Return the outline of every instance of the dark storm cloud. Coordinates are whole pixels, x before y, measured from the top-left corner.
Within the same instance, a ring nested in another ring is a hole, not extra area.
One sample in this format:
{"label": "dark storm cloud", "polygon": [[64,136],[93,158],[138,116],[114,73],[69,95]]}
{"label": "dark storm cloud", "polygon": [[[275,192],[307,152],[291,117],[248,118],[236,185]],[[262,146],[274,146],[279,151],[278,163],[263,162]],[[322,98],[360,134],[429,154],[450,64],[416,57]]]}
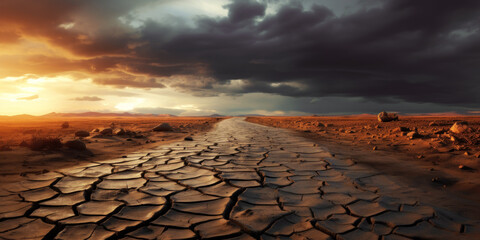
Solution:
{"label": "dark storm cloud", "polygon": [[[230,8],[228,18],[218,19],[201,18],[197,29],[179,30],[170,41],[157,41],[162,38],[143,34],[144,40],[149,43],[141,47],[137,51],[157,50],[151,54],[170,55],[179,62],[204,63],[207,73],[219,82],[227,84],[232,79],[243,79],[248,83],[242,88],[232,92],[265,92],[293,96],[358,96],[380,101],[432,102],[453,104],[480,103],[478,78],[479,74],[480,34],[479,30],[480,1],[464,1],[454,4],[450,1],[401,1],[391,0],[379,7],[369,9],[361,8],[353,14],[338,16],[324,6],[315,5],[306,10],[299,4],[291,4],[280,7],[277,13],[254,21],[250,19],[264,15],[257,3],[238,1],[226,6]],[[143,32],[155,32],[150,25],[144,27]],[[286,83],[298,82],[302,87]]]}
{"label": "dark storm cloud", "polygon": [[[78,55],[92,57],[80,62],[66,61],[70,71],[75,69],[95,74],[113,74],[111,78],[94,78],[94,83],[127,87],[160,88],[166,85],[180,88],[185,91],[236,94],[251,92],[265,92],[297,97],[301,96],[320,97],[330,96],[343,97],[361,97],[375,101],[430,103],[461,105],[478,105],[480,101],[478,77],[480,73],[480,1],[474,0],[454,1],[444,0],[411,0],[361,1],[350,14],[337,15],[332,10],[319,4],[306,8],[298,1],[233,1],[224,6],[229,10],[227,17],[198,17],[194,27],[171,25],[148,20],[139,28],[134,28],[118,19],[129,15],[131,11],[153,1],[41,1],[9,0],[0,2],[0,22],[18,29],[6,28],[2,33],[7,41],[15,41],[18,33],[46,37],[50,43],[64,48]],[[279,9],[275,13],[266,15],[267,3],[274,2]],[[72,29],[58,28],[59,23],[76,22]],[[230,85],[234,79],[242,79],[242,85],[236,87]]]}
{"label": "dark storm cloud", "polygon": [[118,77],[103,77],[93,78],[93,82],[102,85],[111,85],[115,86],[119,88],[133,87],[134,88],[165,88],[165,85],[159,82],[154,78],[144,77],[138,77],[126,74],[119,74]]}
{"label": "dark storm cloud", "polygon": [[226,6],[229,10],[229,12],[228,16],[230,20],[231,21],[235,23],[246,21],[250,21],[252,20],[256,17],[262,16],[265,14],[266,6],[256,1],[247,0],[245,1],[235,1],[230,4],[226,5]]}

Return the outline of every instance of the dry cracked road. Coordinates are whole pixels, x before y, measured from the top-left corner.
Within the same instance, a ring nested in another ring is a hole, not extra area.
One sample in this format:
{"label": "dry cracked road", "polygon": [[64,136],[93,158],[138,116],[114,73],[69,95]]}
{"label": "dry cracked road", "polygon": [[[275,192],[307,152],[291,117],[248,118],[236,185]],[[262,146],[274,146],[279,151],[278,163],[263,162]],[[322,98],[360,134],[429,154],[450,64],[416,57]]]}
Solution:
{"label": "dry cracked road", "polygon": [[[9,239],[357,239],[473,239],[478,237],[479,223],[409,198],[399,198],[380,194],[389,181],[385,176],[350,161],[339,161],[323,148],[304,138],[296,136],[289,131],[262,126],[246,122],[239,118],[232,118],[221,122],[211,132],[195,137],[194,141],[183,141],[161,146],[148,152],[133,153],[127,157],[92,163],[83,166],[40,174],[26,175],[24,181],[1,186],[0,195],[0,238]],[[395,188],[395,184],[389,184],[388,188]]]}

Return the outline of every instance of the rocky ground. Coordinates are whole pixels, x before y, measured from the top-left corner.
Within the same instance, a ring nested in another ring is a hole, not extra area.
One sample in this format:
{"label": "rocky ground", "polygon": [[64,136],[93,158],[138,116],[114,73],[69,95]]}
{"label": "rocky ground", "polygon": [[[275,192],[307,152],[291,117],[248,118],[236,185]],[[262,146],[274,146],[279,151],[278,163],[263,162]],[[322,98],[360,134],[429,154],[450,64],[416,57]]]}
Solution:
{"label": "rocky ground", "polygon": [[[64,167],[73,166],[83,162],[120,157],[134,151],[145,149],[150,149],[156,146],[210,130],[222,118],[198,117],[94,117],[79,118],[71,117],[57,118],[35,117],[0,117],[0,163],[2,167],[0,171],[0,182],[16,181],[19,176],[29,173],[43,172]],[[158,131],[152,130],[163,122],[171,128]]]}
{"label": "rocky ground", "polygon": [[[179,141],[130,154],[125,157],[104,160],[43,173],[26,173],[19,182],[0,185],[0,238],[13,239],[332,239],[478,239],[480,232],[478,201],[472,210],[473,218],[461,217],[455,208],[445,208],[443,200],[432,203],[425,203],[423,194],[418,194],[418,188],[411,188],[395,181],[385,174],[351,160],[344,160],[329,152],[315,141],[295,134],[291,131],[248,123],[238,117],[221,121],[212,131],[194,136],[190,141]],[[445,201],[460,205],[461,198],[452,196]],[[434,191],[426,193],[438,197]]]}
{"label": "rocky ground", "polygon": [[[248,121],[270,126],[297,130],[300,134],[316,140],[338,155],[369,165],[382,171],[396,176],[412,185],[422,185],[426,187],[432,187],[445,191],[451,191],[455,194],[462,194],[480,203],[480,150],[480,117],[462,116],[444,116],[440,117],[420,116],[400,116],[399,121],[379,122],[376,116],[365,116],[325,117],[248,117]],[[468,127],[462,132],[450,130],[455,122],[468,121]]]}

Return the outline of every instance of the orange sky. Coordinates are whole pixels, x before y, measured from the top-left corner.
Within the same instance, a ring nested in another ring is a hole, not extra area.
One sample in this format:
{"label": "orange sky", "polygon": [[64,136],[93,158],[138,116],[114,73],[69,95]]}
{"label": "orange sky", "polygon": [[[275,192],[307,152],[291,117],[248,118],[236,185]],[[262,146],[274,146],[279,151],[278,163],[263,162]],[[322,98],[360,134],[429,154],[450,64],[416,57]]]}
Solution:
{"label": "orange sky", "polygon": [[[134,4],[127,1],[102,1],[106,4],[85,1],[81,4],[76,4],[72,1],[33,1],[0,1],[0,115],[31,114],[38,115],[50,112],[109,111],[131,111],[137,108],[166,109],[172,113],[199,114],[212,114],[217,111],[206,108],[201,108],[200,103],[189,95],[175,90],[175,86],[169,88],[165,83],[176,81],[183,81],[188,78],[188,74],[173,75],[169,73],[153,75],[143,73],[135,68],[135,61],[149,61],[138,59],[131,53],[142,43],[130,36],[136,29],[129,24],[118,19],[149,3]],[[196,71],[202,71],[200,66],[195,66]],[[157,67],[163,67],[161,63],[157,63]]]}
{"label": "orange sky", "polygon": [[164,113],[180,115],[245,114],[290,115],[375,113],[384,110],[409,113],[434,112],[475,112],[479,110],[478,55],[480,32],[478,25],[478,1],[450,4],[446,2],[433,6],[438,14],[430,14],[432,6],[420,2],[403,5],[397,0],[334,0],[305,1],[229,0],[196,1],[128,0],[1,0],[0,5],[0,115],[32,114],[39,115],[55,112],[78,112],[91,111],[114,112]]}

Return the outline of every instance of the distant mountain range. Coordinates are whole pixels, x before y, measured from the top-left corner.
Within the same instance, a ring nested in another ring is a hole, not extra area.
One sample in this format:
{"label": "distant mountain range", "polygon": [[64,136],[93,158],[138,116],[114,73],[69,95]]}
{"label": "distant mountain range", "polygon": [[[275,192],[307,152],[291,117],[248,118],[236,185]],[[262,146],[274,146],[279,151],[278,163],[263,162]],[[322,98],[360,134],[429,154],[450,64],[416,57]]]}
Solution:
{"label": "distant mountain range", "polygon": [[266,115],[259,114],[243,114],[239,115],[235,115],[238,117],[252,117],[259,116],[257,117],[264,116]]}
{"label": "distant mountain range", "polygon": [[23,114],[10,116],[6,116],[0,115],[0,118],[14,118],[21,119],[40,118],[44,117],[45,118],[68,117],[177,117],[177,116],[169,114],[148,114],[130,113],[126,112],[122,113],[106,113],[94,112],[72,113],[59,113],[54,112],[43,115],[37,116],[35,116],[27,114]]}
{"label": "distant mountain range", "polygon": [[126,112],[122,113],[106,113],[94,112],[72,113],[59,113],[54,112],[40,116],[43,117],[176,117],[175,115],[167,114],[150,114],[130,113]]}

